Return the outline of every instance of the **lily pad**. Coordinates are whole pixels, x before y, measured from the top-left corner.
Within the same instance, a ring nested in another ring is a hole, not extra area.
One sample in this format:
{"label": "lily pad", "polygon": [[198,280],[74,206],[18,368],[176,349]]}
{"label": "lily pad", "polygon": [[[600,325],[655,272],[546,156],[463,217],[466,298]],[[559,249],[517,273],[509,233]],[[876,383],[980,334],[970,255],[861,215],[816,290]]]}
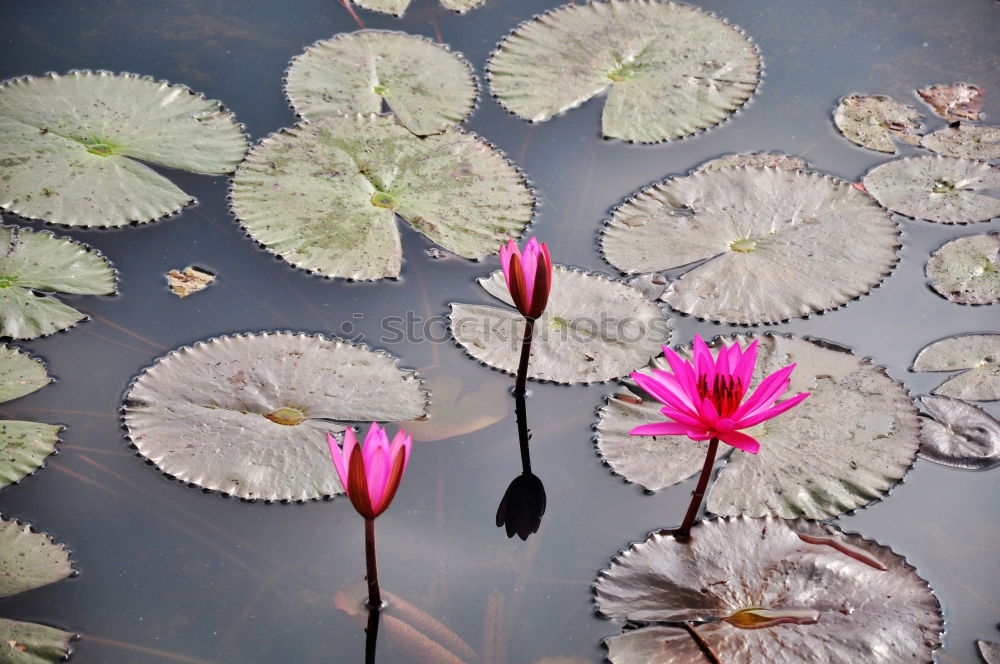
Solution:
{"label": "lily pad", "polygon": [[939,115],[952,122],[964,119],[977,121],[984,102],[984,91],[978,87],[962,83],[957,83],[950,86],[937,85],[917,90],[918,95]]}
{"label": "lily pad", "polygon": [[74,634],[41,624],[22,622],[0,618],[0,660],[6,664],[53,664],[64,660],[69,655],[69,642],[75,638]]}
{"label": "lily pad", "polygon": [[613,266],[629,274],[687,267],[687,272],[668,287],[661,298],[677,310],[705,319],[740,324],[772,323],[835,308],[872,290],[896,265],[900,231],[894,221],[868,196],[847,183],[815,173],[764,168],[734,168],[671,179],[641,191],[615,210],[600,239],[604,256]]}
{"label": "lily pad", "polygon": [[761,62],[756,46],[737,28],[718,17],[688,5],[642,0],[626,0],[564,5],[520,25],[498,45],[487,66],[492,91],[502,105],[516,115],[531,122],[543,122],[607,91],[603,114],[603,135],[647,144],[689,135],[723,121],[746,102],[758,85]]}
{"label": "lily pad", "polygon": [[81,243],[43,231],[33,231],[24,228],[0,226],[0,306],[0,336],[18,339],[31,339],[66,329],[85,319],[85,315],[58,300],[48,293],[84,295],[112,294],[116,292],[116,275],[109,262],[97,251]]}
{"label": "lily pad", "polygon": [[922,137],[921,146],[946,156],[982,160],[1000,159],[1000,127],[985,125],[963,125],[956,127],[947,127]]}
{"label": "lily pad", "polygon": [[1000,465],[1000,422],[982,410],[963,401],[947,397],[923,396],[920,400],[932,418],[923,418],[921,436],[923,442],[920,452],[921,457],[943,465],[972,470],[984,470]]}
{"label": "lily pad", "polygon": [[[403,15],[410,4],[412,0],[353,0],[354,3],[363,8],[373,11],[391,14],[398,17]],[[463,13],[483,3],[486,0],[441,0],[441,4],[448,9],[461,13]]]}
{"label": "lily pad", "polygon": [[866,190],[881,204],[890,210],[915,218],[944,223],[963,223],[987,220],[1000,215],[1000,169],[978,161],[940,156],[922,156],[890,161],[871,170],[862,180]]}
{"label": "lily pad", "polygon": [[401,248],[396,215],[441,247],[469,259],[496,253],[503,240],[520,235],[533,214],[534,199],[521,172],[483,139],[455,128],[420,139],[389,117],[374,116],[345,118],[322,118],[272,135],[253,148],[232,179],[232,208],[252,237],[294,266],[327,276],[369,280],[398,276],[401,266]]}
{"label": "lily pad", "polygon": [[963,304],[992,304],[1000,301],[1000,232],[963,237],[950,241],[931,254],[926,270],[932,288],[947,299]]}
{"label": "lily pad", "polygon": [[428,39],[397,32],[364,30],[360,32],[341,34],[313,45],[293,60],[287,73],[285,91],[297,113],[309,120],[320,118],[381,112],[384,103],[407,129],[421,136],[440,132],[465,119],[473,110],[478,93],[472,68],[460,55]]}
{"label": "lily pad", "polygon": [[[648,362],[670,338],[669,320],[655,303],[648,301],[639,290],[597,274],[591,274],[561,266],[553,266],[551,291],[546,309],[535,325],[528,372],[530,378],[561,383],[588,383],[608,380],[624,375]],[[507,304],[510,308],[452,303],[450,326],[453,337],[473,357],[492,367],[513,374],[517,369],[525,320],[514,308],[501,271],[496,271],[490,277],[479,280],[480,285],[492,296]]]}
{"label": "lily pad", "polygon": [[988,401],[1000,399],[1000,333],[961,335],[940,340],[925,347],[917,355],[910,370],[922,372],[952,371],[965,370],[947,380],[934,390],[934,394],[973,401]]}
{"label": "lily pad", "polygon": [[794,171],[806,169],[808,165],[806,161],[800,158],[778,153],[748,153],[728,155],[711,160],[698,167],[694,172],[715,171],[733,168],[747,167],[764,168],[774,168],[782,170]]}
{"label": "lily pad", "polygon": [[113,74],[109,72],[72,71],[65,75],[53,74],[9,80],[0,86],[0,162],[6,175],[0,182],[0,207],[25,217],[74,226],[111,227],[149,221],[177,212],[194,199],[142,162],[206,174],[232,173],[248,147],[240,127],[224,107],[183,86],[130,74]]}
{"label": "lily pad", "polygon": [[921,115],[917,110],[910,106],[898,102],[889,97],[876,95],[872,96],[852,95],[842,99],[834,114],[834,124],[847,139],[856,144],[877,151],[892,153],[896,152],[895,139],[913,145],[920,145],[921,136],[915,133],[921,126]]}
{"label": "lily pad", "polygon": [[343,492],[329,457],[324,431],[342,431],[347,421],[400,421],[424,417],[428,398],[414,372],[401,370],[392,356],[338,339],[283,332],[221,337],[179,349],[159,359],[135,381],[125,399],[124,420],[129,437],[140,453],[164,472],[195,485],[250,500],[310,500]]}
{"label": "lily pad", "polygon": [[[786,397],[806,390],[811,395],[802,406],[747,431],[762,444],[757,455],[734,449],[711,489],[708,498],[708,510],[717,514],[758,516],[773,514],[784,517],[832,518],[880,499],[903,478],[915,459],[919,445],[917,413],[904,387],[887,376],[885,371],[843,349],[815,341],[775,335],[762,335],[751,389],[755,389],[764,376],[792,363],[797,363]],[[628,380],[617,394],[609,396],[600,410],[596,433],[598,451],[614,472],[652,491],[668,487],[700,471],[708,442],[694,442],[684,436],[630,436],[628,431],[640,425],[663,421],[659,403]],[[736,342],[745,348],[755,337],[737,335],[714,340],[710,347]],[[652,368],[670,369],[661,355],[642,371],[648,374]],[[691,356],[690,346],[678,350],[687,360]]]}
{"label": "lily pad", "polygon": [[1000,664],[1000,643],[996,643],[984,641],[977,641],[977,645],[980,653],[987,664]]}
{"label": "lily pad", "polygon": [[[42,466],[46,458],[53,453],[59,440],[60,426],[26,421],[0,420],[0,487],[19,481]],[[12,400],[31,393],[45,386],[51,381],[42,362],[8,346],[0,345],[0,402]]]}
{"label": "lily pad", "polygon": [[868,664],[898,664],[902,662],[932,662],[932,653],[940,646],[943,627],[940,605],[927,583],[905,559],[887,547],[855,534],[845,534],[836,527],[803,520],[730,518],[699,522],[692,529],[689,542],[658,533],[620,553],[595,583],[597,610],[611,618],[639,623],[639,627],[606,639],[609,660],[615,664],[688,664],[707,660],[683,623],[689,623],[722,662],[765,662],[777,664],[864,662]]}

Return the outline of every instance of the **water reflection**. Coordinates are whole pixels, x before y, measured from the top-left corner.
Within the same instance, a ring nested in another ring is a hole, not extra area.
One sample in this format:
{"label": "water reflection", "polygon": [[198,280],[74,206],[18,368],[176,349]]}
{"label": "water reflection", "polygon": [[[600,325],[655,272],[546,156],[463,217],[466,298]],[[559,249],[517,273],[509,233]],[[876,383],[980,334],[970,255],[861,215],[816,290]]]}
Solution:
{"label": "water reflection", "polygon": [[375,664],[376,647],[380,615],[380,608],[369,608],[367,623],[364,630],[366,635],[365,646],[365,664]]}
{"label": "water reflection", "polygon": [[531,435],[527,425],[525,395],[515,391],[516,404],[515,409],[522,468],[522,474],[516,477],[509,485],[497,509],[496,518],[496,527],[505,527],[507,537],[511,538],[516,534],[521,540],[526,541],[529,535],[537,533],[546,508],[546,496],[543,482],[531,471],[529,443]]}

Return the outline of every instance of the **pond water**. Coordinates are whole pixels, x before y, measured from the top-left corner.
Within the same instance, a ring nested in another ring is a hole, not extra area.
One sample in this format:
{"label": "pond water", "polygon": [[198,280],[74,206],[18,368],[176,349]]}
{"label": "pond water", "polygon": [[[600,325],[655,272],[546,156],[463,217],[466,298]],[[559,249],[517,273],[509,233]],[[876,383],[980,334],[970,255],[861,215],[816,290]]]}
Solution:
{"label": "pond water", "polygon": [[[510,379],[471,360],[447,338],[443,320],[450,302],[488,302],[473,279],[497,268],[496,258],[479,263],[428,254],[433,245],[403,226],[404,272],[395,282],[355,283],[317,278],[277,261],[246,238],[226,209],[227,179],[172,172],[169,176],[200,203],[162,222],[114,231],[52,229],[98,247],[119,269],[120,295],[72,300],[93,318],[66,333],[17,345],[44,359],[57,382],[0,410],[4,416],[65,424],[61,450],[40,473],[0,493],[0,511],[48,532],[72,549],[78,577],[0,602],[0,616],[44,622],[85,635],[74,647],[73,662],[159,663],[360,662],[364,655],[363,623],[334,606],[335,593],[363,579],[363,523],[345,499],[290,505],[241,502],[187,487],[160,474],[129,448],[118,421],[122,395],[134,376],[169,349],[232,332],[284,329],[338,334],[384,348],[421,373],[436,398],[430,411],[459,434],[416,445],[406,478],[391,510],[379,519],[382,586],[444,623],[473,647],[487,664],[532,663],[557,655],[602,662],[601,640],[622,628],[594,614],[591,583],[613,554],[650,531],[679,523],[694,480],[651,495],[611,474],[594,452],[594,411],[614,386],[533,385],[526,412],[533,433],[532,466],[547,488],[548,508],[537,536],[510,540],[493,524],[497,503],[520,468]],[[750,105],[720,127],[684,140],[644,147],[600,138],[600,99],[542,125],[530,125],[503,111],[484,87],[483,66],[495,43],[519,23],[558,1],[492,0],[462,16],[445,11],[436,0],[415,0],[403,20],[357,9],[365,27],[395,29],[442,40],[469,58],[481,80],[480,104],[466,125],[504,150],[525,171],[538,191],[539,211],[530,232],[549,244],[555,261],[613,274],[598,252],[598,232],[610,209],[639,188],[724,153],[768,150],[803,156],[817,170],[854,181],[887,156],[854,146],[838,135],[830,119],[839,97],[852,93],[883,93],[919,107],[914,88],[963,80],[987,88],[987,122],[1000,112],[1000,60],[994,44],[1000,29],[1000,4],[986,0],[758,0],[706,0],[698,4],[742,27],[760,45],[766,76]],[[337,0],[33,0],[0,6],[0,78],[82,68],[134,72],[191,86],[231,108],[254,141],[295,121],[281,90],[287,62],[313,42],[359,26]],[[916,565],[943,602],[947,631],[939,662],[977,663],[974,639],[1000,640],[999,472],[962,472],[920,461],[888,499],[836,522],[889,545]],[[961,227],[902,219],[901,262],[880,288],[836,311],[768,328],[832,340],[873,359],[917,395],[928,393],[943,377],[907,371],[917,350],[955,333],[998,330],[997,308],[952,305],[928,289],[923,271],[929,252],[956,236],[1000,230],[1000,220]],[[167,292],[164,273],[193,263],[219,275],[212,287],[183,301]],[[391,344],[384,337],[383,318],[408,312],[421,321],[418,337]],[[381,635],[379,662],[423,662],[418,645]],[[675,341],[730,332],[731,328],[674,315]],[[447,421],[447,386],[478,395]],[[925,112],[932,128],[946,123]],[[47,227],[8,217],[5,222]]]}

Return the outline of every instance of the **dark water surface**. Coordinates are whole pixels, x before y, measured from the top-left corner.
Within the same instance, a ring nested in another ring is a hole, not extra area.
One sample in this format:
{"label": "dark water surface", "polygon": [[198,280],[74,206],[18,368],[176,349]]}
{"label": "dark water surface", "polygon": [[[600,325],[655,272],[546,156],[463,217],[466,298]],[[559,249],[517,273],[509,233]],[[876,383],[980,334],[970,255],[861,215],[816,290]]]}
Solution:
{"label": "dark water surface", "polygon": [[[572,656],[589,663],[603,660],[602,639],[621,627],[594,615],[590,584],[616,551],[653,530],[679,522],[692,483],[650,495],[612,475],[595,454],[590,433],[595,409],[614,386],[534,385],[527,416],[534,433],[533,466],[546,485],[549,506],[539,533],[526,542],[506,539],[493,523],[497,502],[520,468],[508,378],[470,361],[451,341],[387,344],[380,340],[382,317],[413,312],[422,318],[446,315],[448,302],[487,302],[473,280],[498,265],[427,256],[430,243],[403,227],[405,265],[400,280],[360,284],[316,278],[278,262],[246,239],[226,210],[226,179],[172,172],[171,178],[201,202],[167,221],[116,231],[58,231],[99,247],[120,270],[120,296],[74,300],[94,317],[70,332],[20,345],[45,360],[57,383],[2,408],[2,415],[65,424],[64,442],[43,471],[0,494],[1,512],[36,525],[70,547],[80,576],[0,603],[0,616],[42,621],[83,634],[72,661],[83,663],[213,663],[361,662],[364,645],[362,622],[333,606],[335,592],[363,578],[362,522],[345,499],[297,505],[250,504],[203,493],[166,478],[130,451],[119,428],[118,407],[130,379],[167,350],[224,333],[284,329],[362,336],[422,373],[436,398],[431,411],[441,416],[448,384],[479,393],[476,407],[463,407],[459,425],[495,424],[417,447],[394,507],[378,520],[383,586],[436,617],[478,650],[485,629],[504,645],[489,664],[533,664],[545,657]],[[741,26],[760,46],[767,73],[757,94],[743,112],[713,131],[664,145],[637,146],[599,138],[600,100],[543,125],[530,125],[504,112],[486,92],[467,126],[500,146],[523,168],[539,191],[540,207],[531,232],[550,244],[555,261],[611,273],[597,250],[598,231],[609,209],[638,188],[727,152],[769,150],[802,155],[817,169],[852,181],[888,157],[853,146],[837,134],[830,117],[838,99],[848,93],[886,93],[922,109],[912,90],[962,80],[987,88],[987,121],[1000,114],[1000,5],[990,0],[707,0],[699,4]],[[135,72],[191,86],[231,107],[254,141],[294,121],[281,92],[286,63],[314,41],[358,26],[337,0],[6,0],[0,7],[0,78],[82,68]],[[837,522],[891,546],[919,567],[945,606],[948,632],[939,662],[977,663],[973,639],[1000,640],[1000,529],[1000,472],[966,473],[920,461],[889,499]],[[840,310],[772,328],[831,339],[874,359],[918,395],[931,390],[943,377],[906,371],[916,352],[929,342],[961,332],[998,330],[997,308],[953,305],[927,289],[923,269],[929,252],[955,236],[1000,230],[1000,221],[955,227],[900,218],[904,242],[899,265],[883,286]],[[397,29],[439,38],[465,54],[480,75],[493,44],[517,24],[558,1],[494,0],[463,16],[448,13],[434,0],[415,0],[403,21],[357,9],[366,27]],[[182,301],[167,292],[163,274],[193,263],[219,273],[211,289]],[[676,316],[677,342],[730,329]],[[417,662],[415,647],[381,639],[379,662]],[[503,621],[484,620],[488,605],[503,608]]]}

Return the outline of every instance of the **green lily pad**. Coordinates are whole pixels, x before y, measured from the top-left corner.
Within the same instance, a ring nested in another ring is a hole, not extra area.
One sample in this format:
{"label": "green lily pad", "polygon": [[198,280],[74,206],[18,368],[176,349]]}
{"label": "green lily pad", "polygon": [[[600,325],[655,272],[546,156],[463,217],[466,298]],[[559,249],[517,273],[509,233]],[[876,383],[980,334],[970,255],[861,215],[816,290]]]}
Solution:
{"label": "green lily pad", "polygon": [[984,470],[1000,465],[1000,422],[982,410],[963,401],[947,397],[922,396],[920,400],[931,416],[922,420],[921,437],[923,441],[920,451],[921,457],[943,465],[972,470]]}
{"label": "green lily pad", "polygon": [[1000,399],[1000,333],[963,335],[947,338],[933,343],[920,350],[910,370],[922,372],[954,371],[965,370],[947,380],[934,390],[934,394],[973,401],[990,401]]}
{"label": "green lily pad", "polygon": [[[527,377],[561,383],[588,383],[608,380],[624,375],[648,362],[670,338],[669,320],[656,304],[647,300],[639,290],[597,274],[591,274],[561,266],[554,266],[551,290],[546,310],[536,322]],[[451,303],[450,328],[453,337],[472,357],[492,367],[513,374],[517,371],[525,320],[514,308],[501,271],[478,281],[485,291],[511,308]]]}
{"label": "green lily pad", "polygon": [[220,174],[233,172],[248,147],[240,127],[225,108],[184,87],[135,75],[105,72],[73,71],[65,75],[53,74],[9,80],[0,86],[0,163],[6,175],[0,182],[0,207],[25,217],[74,226],[112,227],[153,220],[178,211],[194,199],[142,162],[201,173]]}
{"label": "green lily pad", "polygon": [[915,109],[885,96],[874,96],[852,95],[842,99],[834,114],[834,123],[844,136],[853,143],[874,150],[891,153],[897,152],[894,139],[913,145],[919,145],[922,137],[914,132],[921,127],[921,114]]}
{"label": "green lily pad", "polygon": [[932,253],[926,268],[926,273],[934,290],[947,299],[963,304],[992,304],[1000,301],[1000,232],[963,237],[950,241]]}
{"label": "green lily pad", "polygon": [[480,137],[455,129],[420,139],[388,117],[374,116],[331,119],[325,117],[272,135],[253,148],[232,179],[232,208],[250,234],[267,249],[297,267],[331,277],[374,279],[398,276],[402,263],[396,215],[441,247],[469,259],[496,253],[503,240],[520,235],[533,214],[534,199],[521,172]]}
{"label": "green lily pad", "polygon": [[343,492],[330,458],[324,432],[342,431],[348,421],[400,421],[421,418],[426,414],[427,396],[414,372],[399,369],[393,356],[334,338],[282,332],[221,337],[179,349],[159,359],[136,380],[125,399],[124,419],[129,438],[139,451],[164,472],[191,484],[250,500],[311,500]]}
{"label": "green lily pad", "polygon": [[625,273],[641,273],[688,267],[686,273],[669,285],[661,298],[680,311],[708,320],[740,324],[772,323],[835,308],[870,291],[882,281],[896,263],[900,232],[896,224],[870,197],[844,182],[812,172],[757,168],[732,168],[671,179],[638,192],[615,210],[601,236],[601,247],[606,260]]}
{"label": "green lily pad", "polygon": [[34,392],[50,383],[51,379],[47,374],[44,364],[39,360],[6,345],[0,345],[0,403],[12,400]]}
{"label": "green lily pad", "polygon": [[[351,0],[359,6],[372,11],[391,14],[398,17],[403,15],[410,4],[411,0]],[[448,9],[461,13],[463,13],[483,3],[486,0],[441,0],[441,4]]]}
{"label": "green lily pad", "polygon": [[[883,369],[842,349],[814,341],[774,335],[759,336],[758,358],[751,389],[755,389],[764,376],[792,363],[797,363],[784,398],[807,390],[811,395],[799,407],[746,431],[762,444],[758,455],[735,449],[710,489],[707,509],[715,514],[759,516],[773,514],[784,517],[833,518],[882,498],[902,479],[915,460],[920,442],[918,415],[904,386],[888,377]],[[617,393],[608,397],[598,413],[596,441],[599,452],[615,473],[652,491],[668,487],[700,471],[708,443],[692,441],[684,436],[629,436],[629,431],[639,425],[665,421],[659,411],[661,404],[628,380]],[[754,337],[737,335],[713,340],[711,347],[737,342],[745,348]],[[669,369],[661,355],[642,371],[649,374],[652,368]],[[690,346],[678,351],[690,359]]]}
{"label": "green lily pad", "polygon": [[778,153],[748,153],[744,154],[731,154],[708,161],[696,168],[694,172],[708,172],[743,167],[766,168],[775,168],[780,170],[795,171],[807,169],[808,165],[806,161],[800,158]]}
{"label": "green lily pad", "polygon": [[900,159],[888,162],[873,169],[862,179],[866,190],[882,205],[892,211],[916,218],[943,223],[963,223],[987,220],[1000,215],[1000,169],[978,161],[940,156],[924,156]]}
{"label": "green lily pad", "polygon": [[603,114],[603,134],[608,137],[648,143],[685,136],[722,122],[745,103],[757,87],[761,65],[757,48],[741,31],[720,18],[688,5],[640,0],[563,5],[522,24],[500,43],[487,65],[491,87],[499,102],[514,114],[531,122],[543,122],[607,91]]}
{"label": "green lily pad", "polygon": [[285,91],[297,113],[309,120],[320,118],[381,112],[384,103],[407,129],[420,136],[438,133],[463,120],[472,112],[478,94],[472,67],[460,55],[428,39],[397,32],[364,30],[353,33],[341,34],[313,45],[292,61],[286,76]]}
{"label": "green lily pad", "polygon": [[41,624],[16,621],[0,618],[0,660],[6,664],[53,664],[64,660],[69,654],[69,643],[75,638],[74,634]]}
{"label": "green lily pad", "polygon": [[888,547],[855,534],[845,534],[835,526],[800,520],[731,518],[703,521],[693,526],[689,542],[658,533],[617,555],[595,583],[597,611],[611,618],[638,623],[635,628],[604,640],[612,664],[688,664],[708,661],[684,623],[695,630],[723,663],[762,662],[777,664],[864,662],[868,664],[898,664],[902,662],[932,662],[933,651],[940,647],[943,622],[939,601],[912,565]]}
{"label": "green lily pad", "polygon": [[979,112],[982,108],[984,101],[984,91],[976,86],[969,85],[964,83],[957,83],[949,86],[937,85],[917,90],[918,94],[925,103],[932,107],[937,114],[952,122],[966,119],[975,121],[979,119]]}
{"label": "green lily pad", "polygon": [[31,339],[66,329],[85,319],[85,315],[56,299],[50,293],[85,295],[112,294],[116,292],[116,274],[108,261],[97,251],[81,243],[43,231],[33,231],[25,228],[0,226],[0,306],[0,336],[18,339]]}
{"label": "green lily pad", "polygon": [[[0,420],[0,487],[18,481],[41,467],[47,457],[53,453],[62,427],[40,423],[24,421]],[[24,396],[44,387],[51,381],[42,362],[8,346],[0,345],[0,403]]]}
{"label": "green lily pad", "polygon": [[961,125],[957,127],[947,127],[934,132],[923,137],[921,141],[922,146],[939,154],[951,157],[984,160],[1000,159],[1000,127],[985,125]]}

